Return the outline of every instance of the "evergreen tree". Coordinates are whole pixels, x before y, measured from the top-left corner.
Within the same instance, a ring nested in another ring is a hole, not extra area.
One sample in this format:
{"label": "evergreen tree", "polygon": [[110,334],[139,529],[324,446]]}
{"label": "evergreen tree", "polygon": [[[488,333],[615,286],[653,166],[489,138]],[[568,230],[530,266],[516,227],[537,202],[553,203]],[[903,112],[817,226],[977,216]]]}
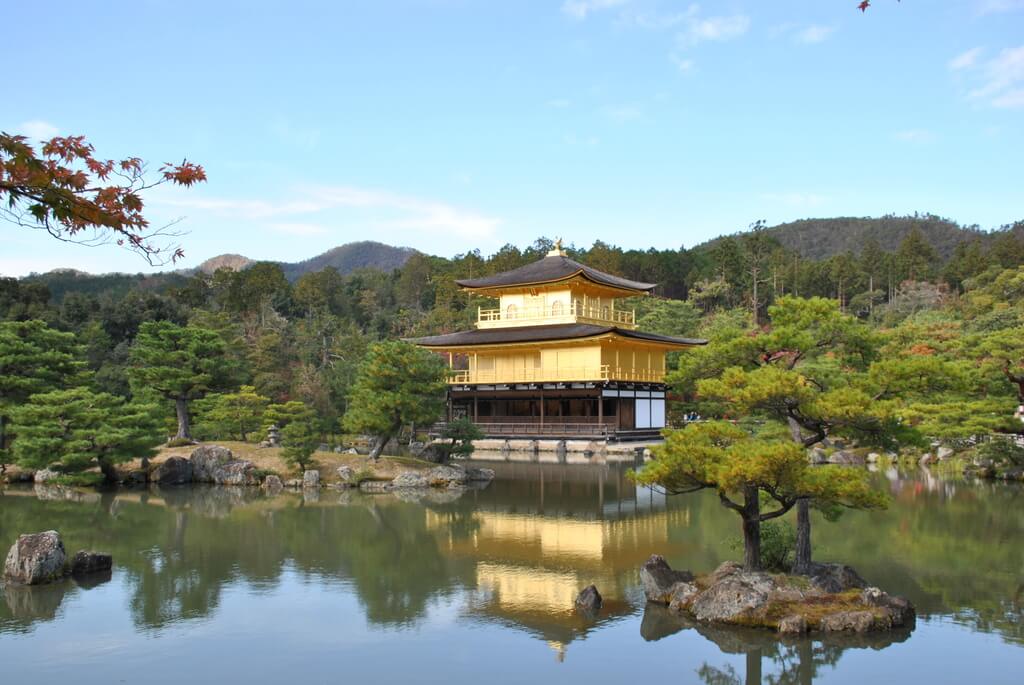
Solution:
{"label": "evergreen tree", "polygon": [[190,403],[220,389],[225,389],[231,385],[231,368],[227,362],[224,342],[214,331],[190,326],[184,327],[166,321],[143,323],[131,349],[129,375],[133,388],[138,392],[152,391],[174,402],[178,426],[175,439],[191,440],[190,419]]}
{"label": "evergreen tree", "polygon": [[896,254],[896,264],[901,280],[929,280],[934,274],[935,268],[939,261],[938,255],[919,228],[915,226],[902,241]]}
{"label": "evergreen tree", "polygon": [[261,428],[264,415],[270,399],[257,393],[253,386],[242,386],[237,392],[209,395],[203,402],[204,406],[201,414],[203,425],[219,433],[235,437],[243,441],[248,441],[250,435]]}
{"label": "evergreen tree", "polygon": [[302,418],[291,421],[285,425],[281,432],[282,442],[282,459],[288,464],[294,466],[303,471],[307,469],[312,463],[312,457],[319,443],[319,437],[315,431],[311,421],[307,418]]}
{"label": "evergreen tree", "polygon": [[83,387],[31,395],[29,402],[14,411],[14,426],[18,439],[13,446],[18,465],[35,470],[53,465],[65,472],[78,472],[98,466],[108,481],[117,481],[116,465],[137,458],[147,458],[155,454],[154,447],[161,442],[158,423],[154,418],[154,407],[136,405],[105,393],[95,393]]}
{"label": "evergreen tree", "polygon": [[17,432],[9,427],[13,410],[26,403],[30,395],[69,388],[82,382],[85,377],[85,364],[80,358],[73,334],[54,330],[41,320],[0,322],[0,474],[12,458],[10,450]]}
{"label": "evergreen tree", "polygon": [[441,432],[441,439],[450,441],[447,445],[443,445],[442,453],[443,457],[442,461],[446,462],[452,457],[467,457],[471,455],[475,448],[473,441],[482,439],[484,435],[472,420],[464,417],[448,423]]}
{"label": "evergreen tree", "polygon": [[373,460],[378,458],[389,440],[398,435],[404,425],[432,423],[440,417],[444,406],[447,372],[445,365],[438,355],[402,341],[380,342],[371,346],[361,366],[350,397],[348,410],[343,419],[343,426],[348,432],[369,434],[374,438],[370,456]]}

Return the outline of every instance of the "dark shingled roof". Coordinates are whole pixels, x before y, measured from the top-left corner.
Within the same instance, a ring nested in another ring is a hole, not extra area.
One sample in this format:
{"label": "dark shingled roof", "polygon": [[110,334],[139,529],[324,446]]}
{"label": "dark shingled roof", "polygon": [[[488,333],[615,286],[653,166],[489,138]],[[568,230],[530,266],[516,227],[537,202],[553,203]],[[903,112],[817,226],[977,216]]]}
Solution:
{"label": "dark shingled roof", "polygon": [[426,347],[448,347],[520,343],[570,339],[583,339],[613,333],[626,338],[677,345],[704,345],[708,341],[700,339],[679,338],[613,327],[588,324],[557,324],[552,325],[477,329],[441,335],[412,339],[408,341]]}
{"label": "dark shingled roof", "polygon": [[596,283],[620,289],[649,292],[655,288],[656,284],[633,281],[601,272],[561,255],[551,255],[540,260],[516,269],[491,276],[474,279],[457,280],[456,283],[463,288],[479,289],[554,282],[561,281],[576,275],[580,275]]}

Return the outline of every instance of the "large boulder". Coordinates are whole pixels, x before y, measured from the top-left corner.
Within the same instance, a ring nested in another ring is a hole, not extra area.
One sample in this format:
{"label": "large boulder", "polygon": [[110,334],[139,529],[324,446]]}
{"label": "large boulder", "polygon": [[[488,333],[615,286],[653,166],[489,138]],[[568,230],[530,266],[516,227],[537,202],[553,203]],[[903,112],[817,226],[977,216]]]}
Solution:
{"label": "large boulder", "polygon": [[695,618],[702,621],[736,622],[753,615],[763,609],[769,600],[770,593],[775,589],[775,584],[770,575],[759,572],[745,572],[728,575],[699,594],[691,603],[690,610]]}
{"label": "large boulder", "polygon": [[[866,606],[884,609],[880,618],[882,625],[877,627],[900,627],[908,624],[915,618],[915,610],[912,604],[905,598],[890,595],[876,587],[868,587],[861,592],[860,601]],[[876,627],[880,621],[876,620]]]}
{"label": "large boulder", "polygon": [[283,490],[284,485],[280,477],[275,474],[269,474],[264,479],[260,487],[269,494],[274,495],[278,494]]}
{"label": "large boulder", "polygon": [[867,587],[867,582],[850,566],[834,563],[814,563],[808,576],[812,585],[827,592],[834,593],[843,592],[852,589],[861,589]]}
{"label": "large boulder", "polygon": [[76,553],[72,559],[71,564],[71,574],[76,578],[94,574],[110,572],[112,568],[112,554],[82,550]]}
{"label": "large boulder", "polygon": [[579,612],[586,615],[591,615],[596,614],[602,605],[602,598],[595,585],[592,584],[583,589],[576,598],[574,604],[575,609]]}
{"label": "large boulder", "polygon": [[67,573],[65,548],[58,532],[52,530],[39,533],[21,535],[10,549],[6,558],[4,569],[4,576],[8,582],[32,585],[48,583],[63,577]]}
{"label": "large boulder", "polygon": [[829,614],[822,617],[819,623],[819,629],[824,632],[844,632],[865,633],[880,626],[876,626],[876,616],[874,612],[866,610],[846,611]]}
{"label": "large boulder", "polygon": [[193,480],[197,482],[211,483],[221,485],[257,485],[259,481],[256,475],[255,465],[246,460],[236,460],[232,452],[226,448],[214,445],[204,445],[193,451],[190,457],[193,469]]}
{"label": "large boulder", "polygon": [[677,582],[673,586],[670,592],[669,601],[668,605],[670,610],[678,612],[689,610],[693,602],[701,590],[696,583],[688,582]]}
{"label": "large boulder", "polygon": [[670,604],[672,592],[676,583],[691,583],[694,579],[693,574],[687,571],[681,571],[673,570],[663,556],[654,554],[640,567],[640,577],[643,588],[648,601],[656,602],[662,604]]}
{"label": "large boulder", "polygon": [[854,465],[861,466],[865,464],[865,458],[853,451],[840,449],[829,455],[827,461],[832,464],[847,465]]}
{"label": "large boulder", "polygon": [[303,472],[303,487],[309,489],[320,488],[320,472],[314,469],[310,469]]}
{"label": "large boulder", "polygon": [[396,488],[425,488],[430,486],[430,482],[426,476],[422,473],[414,471],[406,471],[399,474],[391,481],[392,486]]}
{"label": "large boulder", "polygon": [[171,456],[157,466],[150,474],[150,481],[158,483],[162,485],[177,485],[191,483],[193,476],[193,464],[190,460],[180,456]]}
{"label": "large boulder", "polygon": [[449,465],[441,465],[429,469],[424,475],[431,486],[436,487],[460,487],[465,485],[468,481],[466,470],[459,466]]}
{"label": "large boulder", "polygon": [[949,447],[945,446],[939,446],[936,451],[936,457],[940,462],[945,461],[951,458],[955,453],[953,449]]}
{"label": "large boulder", "polygon": [[491,482],[495,477],[495,470],[486,468],[465,467],[465,470],[467,481],[480,483]]}
{"label": "large boulder", "polygon": [[56,479],[63,474],[47,468],[43,468],[34,472],[32,481],[36,483],[45,483]]}

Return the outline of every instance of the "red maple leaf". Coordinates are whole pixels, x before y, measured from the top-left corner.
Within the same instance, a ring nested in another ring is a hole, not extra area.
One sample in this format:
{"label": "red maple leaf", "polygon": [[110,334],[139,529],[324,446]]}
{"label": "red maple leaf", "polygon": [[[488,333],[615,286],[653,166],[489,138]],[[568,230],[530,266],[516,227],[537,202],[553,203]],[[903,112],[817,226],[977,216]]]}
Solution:
{"label": "red maple leaf", "polygon": [[866,10],[870,5],[870,0],[861,0],[863,1],[859,3],[858,8],[863,12],[867,11]]}

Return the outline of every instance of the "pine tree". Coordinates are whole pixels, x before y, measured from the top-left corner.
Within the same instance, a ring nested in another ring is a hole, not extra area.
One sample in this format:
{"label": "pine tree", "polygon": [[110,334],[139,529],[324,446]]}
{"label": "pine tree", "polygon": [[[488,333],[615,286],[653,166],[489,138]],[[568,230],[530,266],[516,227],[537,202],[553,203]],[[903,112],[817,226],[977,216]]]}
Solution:
{"label": "pine tree", "polygon": [[258,394],[253,386],[242,386],[237,392],[211,395],[203,401],[205,405],[202,415],[203,424],[220,433],[236,436],[242,441],[248,441],[250,435],[261,428],[264,415],[269,403],[268,398]]}
{"label": "pine tree", "polygon": [[312,456],[319,443],[319,438],[312,425],[312,423],[307,417],[292,421],[285,425],[281,433],[283,449],[281,455],[283,459],[287,464],[295,466],[304,471],[312,464]]}
{"label": "pine tree", "polygon": [[184,327],[165,321],[143,323],[131,349],[129,375],[133,388],[142,392],[150,390],[175,403],[178,427],[175,439],[191,439],[189,403],[219,389],[225,389],[231,385],[231,368],[226,357],[224,342],[214,331],[190,326]]}
{"label": "pine tree", "polygon": [[349,432],[370,434],[374,439],[370,455],[372,459],[378,458],[389,440],[397,435],[404,425],[432,423],[440,417],[444,406],[447,371],[442,359],[433,353],[401,341],[380,342],[371,346],[361,366],[350,397],[348,410],[343,419],[343,427]]}
{"label": "pine tree", "polygon": [[147,458],[155,454],[154,447],[161,442],[158,423],[154,417],[155,407],[126,403],[123,399],[104,393],[96,393],[83,387],[32,395],[28,403],[15,410],[13,426],[19,438],[14,445],[14,453],[18,464],[26,468],[37,469],[52,466],[69,473],[78,472],[98,466],[108,481],[117,480],[115,465],[136,458]]}
{"label": "pine tree", "polygon": [[83,381],[86,377],[85,364],[80,358],[73,334],[50,329],[44,321],[33,320],[21,322],[0,322],[0,474],[12,460],[11,447],[17,432],[9,428],[12,412],[27,401],[31,395],[71,387]]}

